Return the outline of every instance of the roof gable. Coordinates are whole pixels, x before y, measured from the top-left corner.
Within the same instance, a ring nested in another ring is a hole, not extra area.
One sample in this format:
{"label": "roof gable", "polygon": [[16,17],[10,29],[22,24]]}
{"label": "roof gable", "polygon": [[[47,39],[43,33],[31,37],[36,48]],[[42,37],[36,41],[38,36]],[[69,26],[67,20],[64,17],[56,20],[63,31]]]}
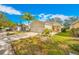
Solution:
{"label": "roof gable", "polygon": [[45,24],[41,21],[36,20],[32,22],[31,25],[35,24],[36,25],[43,25]]}

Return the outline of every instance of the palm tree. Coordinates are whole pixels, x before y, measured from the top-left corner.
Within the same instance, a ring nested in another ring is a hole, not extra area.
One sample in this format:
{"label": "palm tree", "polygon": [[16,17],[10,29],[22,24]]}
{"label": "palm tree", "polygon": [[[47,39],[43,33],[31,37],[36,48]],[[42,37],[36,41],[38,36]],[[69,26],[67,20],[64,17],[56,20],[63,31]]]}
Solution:
{"label": "palm tree", "polygon": [[34,17],[30,14],[32,13],[25,12],[22,17],[24,19],[28,21],[28,25],[30,22],[30,21],[34,20]]}
{"label": "palm tree", "polygon": [[[27,20],[29,25],[30,21],[33,21],[34,20],[34,16],[31,15],[33,14],[26,12],[24,13],[23,14],[22,19]],[[30,28],[30,27],[29,26],[29,28]]]}

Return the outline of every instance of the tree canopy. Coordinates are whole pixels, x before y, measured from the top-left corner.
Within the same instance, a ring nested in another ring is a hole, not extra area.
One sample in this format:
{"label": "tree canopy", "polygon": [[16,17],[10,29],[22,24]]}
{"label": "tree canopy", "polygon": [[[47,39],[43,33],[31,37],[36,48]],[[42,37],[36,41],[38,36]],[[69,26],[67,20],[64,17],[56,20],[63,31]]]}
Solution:
{"label": "tree canopy", "polygon": [[6,27],[11,26],[9,27],[16,25],[15,23],[8,19],[8,18],[4,13],[0,13],[0,27]]}
{"label": "tree canopy", "polygon": [[22,18],[23,19],[28,21],[28,23],[33,20],[34,20],[34,16],[31,15],[33,14],[26,12],[24,12]]}
{"label": "tree canopy", "polygon": [[64,21],[64,25],[66,28],[70,28],[68,27],[74,22],[79,19],[79,17],[75,16],[71,17],[68,18],[70,19],[65,19]]}

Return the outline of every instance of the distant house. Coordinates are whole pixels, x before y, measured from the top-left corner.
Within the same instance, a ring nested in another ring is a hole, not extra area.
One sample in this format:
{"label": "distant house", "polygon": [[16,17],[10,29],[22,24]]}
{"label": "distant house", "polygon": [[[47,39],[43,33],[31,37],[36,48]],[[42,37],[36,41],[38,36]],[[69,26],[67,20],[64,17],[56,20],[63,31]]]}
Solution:
{"label": "distant house", "polygon": [[62,25],[57,22],[53,21],[45,21],[45,28],[52,30],[52,32],[61,32],[61,29],[64,27]]}
{"label": "distant house", "polygon": [[46,30],[47,29],[53,30],[52,29],[52,22],[51,22],[47,20],[47,21],[44,22]]}
{"label": "distant house", "polygon": [[16,31],[21,31],[21,27],[22,26],[18,25],[17,24]]}
{"label": "distant house", "polygon": [[53,22],[52,27],[52,31],[55,32],[61,32],[62,27],[63,29],[63,25],[61,25],[61,24],[57,22]]}
{"label": "distant house", "polygon": [[[72,34],[72,36],[74,36],[74,37],[79,37],[79,20],[78,20],[72,23],[72,24],[70,25],[70,29],[69,30],[71,30],[71,34]],[[73,29],[73,30],[72,30]]]}
{"label": "distant house", "polygon": [[19,31],[28,31],[29,30],[29,26],[24,24],[20,24],[22,25],[17,25],[16,30]]}
{"label": "distant house", "polygon": [[70,29],[72,29],[75,28],[73,29],[79,28],[79,20],[78,20],[74,22],[70,25]]}
{"label": "distant house", "polygon": [[38,32],[39,33],[43,32],[45,28],[44,27],[44,23],[41,21],[35,20],[37,21],[33,21],[30,25],[31,30],[30,31],[34,32]]}

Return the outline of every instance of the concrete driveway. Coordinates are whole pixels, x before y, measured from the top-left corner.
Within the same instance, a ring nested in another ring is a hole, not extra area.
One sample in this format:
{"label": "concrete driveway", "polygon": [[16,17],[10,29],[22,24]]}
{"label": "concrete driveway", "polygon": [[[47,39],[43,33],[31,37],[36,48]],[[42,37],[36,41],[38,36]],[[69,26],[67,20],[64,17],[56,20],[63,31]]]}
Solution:
{"label": "concrete driveway", "polygon": [[0,55],[9,55],[14,54],[12,50],[11,45],[8,43],[15,40],[18,40],[22,38],[26,38],[34,36],[38,34],[38,33],[31,32],[27,32],[25,33],[18,34],[16,35],[4,36],[4,38],[2,39],[0,39]]}

